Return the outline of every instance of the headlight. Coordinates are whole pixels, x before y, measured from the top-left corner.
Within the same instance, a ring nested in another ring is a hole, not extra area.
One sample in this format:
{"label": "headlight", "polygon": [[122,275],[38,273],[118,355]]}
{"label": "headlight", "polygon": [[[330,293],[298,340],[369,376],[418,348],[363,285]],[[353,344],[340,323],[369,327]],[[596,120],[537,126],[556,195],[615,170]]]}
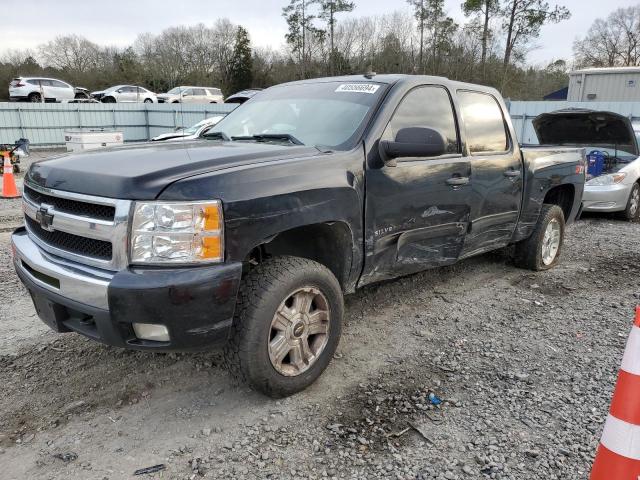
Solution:
{"label": "headlight", "polygon": [[626,173],[622,172],[619,172],[614,174],[608,174],[596,177],[588,181],[587,184],[592,185],[598,186],[602,186],[618,184],[622,182],[626,176]]}
{"label": "headlight", "polygon": [[133,217],[130,251],[132,264],[163,264],[218,263],[224,260],[223,215],[220,200],[197,202],[136,202]]}

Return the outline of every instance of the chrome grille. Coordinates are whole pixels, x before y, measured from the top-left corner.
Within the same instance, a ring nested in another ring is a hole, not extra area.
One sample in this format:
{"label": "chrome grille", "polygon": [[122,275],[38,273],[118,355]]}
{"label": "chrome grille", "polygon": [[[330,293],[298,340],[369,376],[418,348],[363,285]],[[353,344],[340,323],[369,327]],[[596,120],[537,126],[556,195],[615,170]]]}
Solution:
{"label": "chrome grille", "polygon": [[24,188],[23,203],[25,218],[25,225],[31,239],[42,249],[54,255],[84,264],[114,271],[121,270],[128,265],[128,221],[132,201],[120,200],[48,189],[29,183]]}
{"label": "chrome grille", "polygon": [[27,216],[25,219],[26,224],[30,232],[47,244],[59,249],[90,257],[108,261],[112,260],[112,244],[107,241],[92,239],[60,231],[48,231],[42,228],[38,222]]}
{"label": "chrome grille", "polygon": [[39,192],[25,185],[24,191],[24,195],[28,197],[34,204],[40,204],[45,203],[51,205],[57,210],[68,213],[97,219],[113,221],[115,214],[115,206],[93,204],[65,198],[56,197]]}

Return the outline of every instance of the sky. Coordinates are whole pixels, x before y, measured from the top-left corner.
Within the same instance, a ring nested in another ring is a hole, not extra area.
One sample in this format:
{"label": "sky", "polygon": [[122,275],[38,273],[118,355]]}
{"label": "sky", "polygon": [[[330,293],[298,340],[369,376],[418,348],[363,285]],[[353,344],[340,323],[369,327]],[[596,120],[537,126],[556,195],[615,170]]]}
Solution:
{"label": "sky", "polygon": [[[247,28],[255,45],[272,47],[276,49],[283,45],[286,25],[280,11],[289,0],[181,0],[171,1],[161,0],[67,0],[0,0],[0,11],[13,11],[14,21],[3,22],[0,44],[0,55],[11,49],[35,48],[59,35],[74,33],[85,37],[98,44],[120,46],[130,45],[140,32],[158,33],[165,28],[181,24],[212,24],[218,18],[226,18]],[[584,34],[595,19],[605,17],[615,9],[640,3],[640,0],[562,0],[558,2],[572,11],[572,18],[559,24],[545,26],[528,58],[529,63],[541,65],[560,58],[571,60],[573,41]],[[356,8],[352,13],[343,15],[359,16],[378,15],[397,10],[409,10],[406,0],[355,0]],[[449,15],[460,22],[465,21],[460,6],[463,0],[446,0],[446,8]]]}

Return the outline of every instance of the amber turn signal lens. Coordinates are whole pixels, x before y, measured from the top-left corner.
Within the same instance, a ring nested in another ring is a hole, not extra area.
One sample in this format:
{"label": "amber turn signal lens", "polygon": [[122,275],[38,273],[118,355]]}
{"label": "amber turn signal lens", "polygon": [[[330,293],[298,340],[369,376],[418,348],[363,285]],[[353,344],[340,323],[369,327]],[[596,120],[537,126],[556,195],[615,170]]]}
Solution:
{"label": "amber turn signal lens", "polygon": [[220,208],[217,204],[216,206],[208,206],[204,207],[204,231],[213,231],[221,229],[221,221]]}
{"label": "amber turn signal lens", "polygon": [[204,237],[201,239],[202,243],[202,249],[200,254],[200,258],[205,259],[221,259],[222,254],[222,250],[221,239],[218,235],[214,237]]}

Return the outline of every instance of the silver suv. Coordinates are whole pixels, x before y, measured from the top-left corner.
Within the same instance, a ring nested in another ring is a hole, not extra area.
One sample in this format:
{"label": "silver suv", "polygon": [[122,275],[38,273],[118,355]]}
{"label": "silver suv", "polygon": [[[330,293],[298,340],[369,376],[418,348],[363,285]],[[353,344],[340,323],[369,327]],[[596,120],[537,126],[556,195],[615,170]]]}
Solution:
{"label": "silver suv", "polygon": [[224,98],[220,89],[218,88],[186,86],[180,86],[172,89],[165,93],[157,95],[158,103],[224,103]]}

